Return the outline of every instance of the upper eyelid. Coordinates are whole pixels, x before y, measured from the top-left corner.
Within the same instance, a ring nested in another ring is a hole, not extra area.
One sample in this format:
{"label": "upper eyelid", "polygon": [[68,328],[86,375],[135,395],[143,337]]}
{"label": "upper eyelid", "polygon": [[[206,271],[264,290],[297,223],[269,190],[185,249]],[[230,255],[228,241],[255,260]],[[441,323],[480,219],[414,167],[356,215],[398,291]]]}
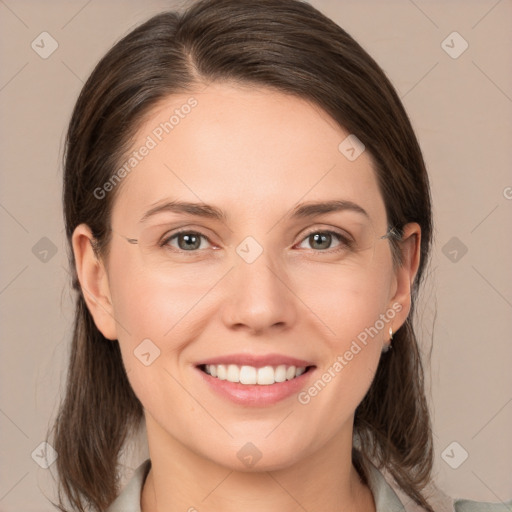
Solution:
{"label": "upper eyelid", "polygon": [[353,240],[353,237],[347,231],[340,228],[327,227],[325,228],[311,228],[311,230],[307,230],[305,234],[301,235],[303,237],[301,241],[306,237],[312,235],[310,234],[319,233],[332,233],[348,239]]}

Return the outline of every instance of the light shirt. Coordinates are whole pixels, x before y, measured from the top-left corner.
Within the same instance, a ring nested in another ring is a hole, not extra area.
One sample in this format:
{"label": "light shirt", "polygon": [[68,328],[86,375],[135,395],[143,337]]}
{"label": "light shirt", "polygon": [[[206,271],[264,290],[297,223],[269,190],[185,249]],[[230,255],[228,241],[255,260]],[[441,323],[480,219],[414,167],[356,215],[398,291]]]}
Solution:
{"label": "light shirt", "polygon": [[[141,512],[141,494],[144,483],[151,466],[149,458],[137,468],[132,477],[117,498],[110,506],[106,512]],[[376,512],[408,512],[393,489],[388,483],[380,471],[373,465],[369,464],[368,486],[372,492],[376,507]],[[460,499],[455,499],[450,512],[512,512],[512,500],[506,503],[500,504],[493,504]],[[417,507],[413,510],[419,510]]]}

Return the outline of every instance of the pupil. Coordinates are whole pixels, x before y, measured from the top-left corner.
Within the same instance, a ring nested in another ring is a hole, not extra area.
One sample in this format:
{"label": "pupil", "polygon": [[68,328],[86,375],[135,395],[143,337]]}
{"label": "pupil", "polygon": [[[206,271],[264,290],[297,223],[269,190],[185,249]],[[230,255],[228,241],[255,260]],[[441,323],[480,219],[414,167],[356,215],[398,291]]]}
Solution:
{"label": "pupil", "polygon": [[312,234],[313,244],[311,245],[315,246],[313,245],[318,242],[319,242],[321,246],[323,241],[323,246],[321,247],[316,247],[322,249],[327,249],[330,245],[331,239],[331,235],[326,233],[318,233],[313,235]]}
{"label": "pupil", "polygon": [[197,249],[200,245],[200,239],[198,236],[189,234],[184,234],[186,235],[181,235],[180,240],[184,241],[184,244],[179,243],[181,249],[188,250],[193,249]]}

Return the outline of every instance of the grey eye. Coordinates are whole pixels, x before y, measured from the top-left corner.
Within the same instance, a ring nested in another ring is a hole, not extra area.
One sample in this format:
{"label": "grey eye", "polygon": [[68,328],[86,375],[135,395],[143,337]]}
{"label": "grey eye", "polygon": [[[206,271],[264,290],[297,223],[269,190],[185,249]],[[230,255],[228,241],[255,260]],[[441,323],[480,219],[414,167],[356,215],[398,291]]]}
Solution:
{"label": "grey eye", "polygon": [[[327,230],[328,231],[317,231],[309,234],[303,241],[301,245],[307,242],[311,248],[320,251],[324,251],[332,248],[336,248],[340,249],[350,247],[350,242],[347,238],[340,234],[336,232]],[[333,238],[338,241],[338,244],[332,247]]]}
{"label": "grey eye", "polygon": [[[202,239],[208,240],[205,236],[197,232],[189,231],[185,231],[176,233],[169,237],[164,241],[162,245],[169,245],[174,248],[184,251],[194,251],[201,248],[201,243]],[[171,242],[175,240],[177,241],[177,246],[171,243]]]}

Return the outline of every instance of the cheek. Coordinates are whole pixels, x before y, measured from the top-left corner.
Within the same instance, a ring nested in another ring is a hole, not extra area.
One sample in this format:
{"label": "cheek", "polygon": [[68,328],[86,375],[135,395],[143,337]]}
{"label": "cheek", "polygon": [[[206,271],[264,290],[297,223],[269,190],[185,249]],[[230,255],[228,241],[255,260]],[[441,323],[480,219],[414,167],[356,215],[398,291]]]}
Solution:
{"label": "cheek", "polygon": [[316,269],[316,287],[303,288],[300,292],[300,296],[307,297],[307,305],[321,322],[321,329],[326,335],[320,338],[322,355],[322,367],[318,369],[316,379],[312,386],[303,390],[299,400],[311,413],[322,417],[322,421],[335,429],[337,422],[353,413],[369,389],[379,363],[383,341],[387,338],[389,327],[395,314],[389,303],[390,285],[392,281],[391,271],[386,264],[386,258],[364,268],[350,267],[334,269],[325,267]]}
{"label": "cheek", "polygon": [[118,337],[124,365],[133,390],[145,408],[150,411],[160,411],[164,404],[170,404],[170,396],[174,407],[185,407],[182,394],[173,377],[180,381],[180,360],[181,346],[188,340],[183,335],[183,329],[187,324],[187,314],[194,306],[201,294],[197,285],[189,283],[188,276],[170,281],[162,282],[162,278],[141,269],[131,273],[120,272],[112,276],[113,290],[112,295],[118,330]]}
{"label": "cheek", "polygon": [[[365,266],[351,265],[319,265],[315,267],[315,279],[306,276],[297,282],[298,294],[303,300],[312,314],[318,318],[324,326],[327,337],[332,343],[334,349],[343,350],[348,340],[355,339],[359,334],[364,333],[375,324],[381,314],[385,313],[389,305],[389,300],[392,278],[391,269],[386,263],[386,257]],[[379,340],[385,333],[380,328],[379,333]],[[372,330],[373,338],[378,337]],[[364,334],[359,337],[364,339]]]}
{"label": "cheek", "polygon": [[121,266],[111,273],[111,291],[116,319],[126,329],[118,329],[120,338],[134,344],[150,337],[156,343],[169,343],[174,338],[172,334],[175,329],[187,322],[187,314],[192,311],[208,289],[212,287],[215,281],[214,277],[206,271],[198,275],[198,271],[191,266],[184,265],[178,270],[167,271],[157,270],[151,271],[132,264],[132,270],[128,271],[128,266]]}
{"label": "cheek", "polygon": [[122,260],[126,255],[112,253],[112,261],[116,261],[116,266],[112,265],[109,273],[111,292],[119,342],[125,367],[130,381],[135,392],[145,406],[157,399],[158,393],[154,390],[162,390],[163,382],[174,388],[169,372],[181,380],[180,375],[184,369],[183,350],[190,340],[200,335],[203,324],[204,316],[201,312],[201,299],[215,284],[220,277],[208,267],[198,272],[198,266],[182,264],[178,270],[146,269],[135,258]]}

